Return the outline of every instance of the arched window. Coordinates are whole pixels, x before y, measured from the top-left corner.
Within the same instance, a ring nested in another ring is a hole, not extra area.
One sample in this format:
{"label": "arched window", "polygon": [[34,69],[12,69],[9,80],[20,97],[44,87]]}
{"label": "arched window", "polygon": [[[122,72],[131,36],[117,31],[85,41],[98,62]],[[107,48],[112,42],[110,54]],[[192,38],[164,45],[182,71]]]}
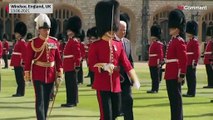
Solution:
{"label": "arched window", "polygon": [[169,34],[168,25],[168,15],[170,11],[166,10],[162,10],[164,11],[161,11],[155,14],[153,18],[153,24],[157,24],[156,23],[160,25],[162,30],[161,40],[164,42],[168,42],[170,38]]}
{"label": "arched window", "polygon": [[53,14],[47,16],[51,17],[50,18],[54,17],[55,20],[56,18],[58,25],[58,29],[56,33],[56,35],[60,33],[64,33],[66,32],[65,30],[67,23],[68,17],[69,19],[72,15],[73,17],[73,15],[72,11],[68,8],[65,8],[61,7],[63,8],[58,8],[54,10]]}
{"label": "arched window", "polygon": [[14,27],[17,22],[18,22],[21,17],[21,15],[19,14],[10,14],[6,11],[5,6],[1,6],[0,4],[0,36],[5,33],[8,34],[8,38],[9,36],[8,40],[11,40],[12,36],[12,35],[14,32]]}
{"label": "arched window", "polygon": [[[5,23],[6,23],[5,26],[5,33],[9,36],[13,35],[12,34],[11,32],[12,30],[11,26],[12,28],[11,21],[10,19],[7,19]],[[10,40],[9,38],[8,40]]]}
{"label": "arched window", "polygon": [[63,22],[63,26],[64,30],[63,28],[63,33],[66,34],[66,27],[68,22],[69,21],[65,20]]}
{"label": "arched window", "polygon": [[205,42],[206,36],[206,31],[207,27],[206,29],[206,23],[204,21],[202,24],[202,42]]}
{"label": "arched window", "polygon": [[209,12],[209,13],[204,14],[202,18],[202,37],[201,35],[202,42],[205,42],[206,37],[206,33],[208,26],[209,26],[213,25],[213,12]]}

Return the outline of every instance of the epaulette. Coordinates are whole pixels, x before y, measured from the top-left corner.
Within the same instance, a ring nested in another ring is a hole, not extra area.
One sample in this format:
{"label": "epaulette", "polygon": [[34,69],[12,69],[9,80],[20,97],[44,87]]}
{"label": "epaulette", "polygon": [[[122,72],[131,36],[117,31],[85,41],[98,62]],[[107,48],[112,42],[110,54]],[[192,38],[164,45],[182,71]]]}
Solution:
{"label": "epaulette", "polygon": [[181,41],[185,42],[183,38],[179,36],[176,38]]}
{"label": "epaulette", "polygon": [[156,42],[160,44],[163,45],[163,43],[159,41]]}
{"label": "epaulette", "polygon": [[58,41],[58,39],[54,37],[50,36],[48,37],[51,38],[57,41]]}
{"label": "epaulette", "polygon": [[37,38],[39,37],[34,37],[32,38],[29,40],[28,39],[29,42],[36,39]]}
{"label": "epaulette", "polygon": [[95,41],[92,43],[96,43],[102,40],[99,39]]}

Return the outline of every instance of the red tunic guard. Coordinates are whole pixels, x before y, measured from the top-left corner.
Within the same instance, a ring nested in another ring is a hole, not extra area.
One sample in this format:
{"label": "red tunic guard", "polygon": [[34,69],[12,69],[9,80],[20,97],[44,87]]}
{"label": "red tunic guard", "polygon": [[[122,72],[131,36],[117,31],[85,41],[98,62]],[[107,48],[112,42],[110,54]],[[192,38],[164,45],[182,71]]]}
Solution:
{"label": "red tunic guard", "polygon": [[150,45],[149,52],[149,64],[148,62],[149,66],[157,66],[163,59],[163,55],[164,57],[163,52],[163,44],[161,42],[157,41],[152,41],[154,42]]}
{"label": "red tunic guard", "polygon": [[186,72],[187,62],[186,49],[186,45],[184,41],[181,37],[177,36],[176,38],[172,38],[168,44],[167,48],[166,57],[166,61],[165,78],[167,80],[178,80],[178,78],[181,73],[185,74]]}
{"label": "red tunic guard", "polygon": [[25,64],[26,56],[26,51],[27,47],[26,43],[24,39],[20,39],[22,40],[18,40],[15,45],[14,48],[11,59],[11,61],[10,65],[13,66],[21,66],[24,62]]}
{"label": "red tunic guard", "polygon": [[[62,64],[62,63],[58,47],[58,43],[56,39],[52,37],[50,37],[45,41],[42,37],[39,37],[32,39],[29,43],[27,47],[27,57],[25,67],[25,71],[30,71],[31,69],[31,64],[33,61],[32,70],[32,79],[34,80],[38,80],[45,83],[51,83],[55,81],[56,73],[56,71],[61,72]],[[42,47],[46,47],[42,49]]]}

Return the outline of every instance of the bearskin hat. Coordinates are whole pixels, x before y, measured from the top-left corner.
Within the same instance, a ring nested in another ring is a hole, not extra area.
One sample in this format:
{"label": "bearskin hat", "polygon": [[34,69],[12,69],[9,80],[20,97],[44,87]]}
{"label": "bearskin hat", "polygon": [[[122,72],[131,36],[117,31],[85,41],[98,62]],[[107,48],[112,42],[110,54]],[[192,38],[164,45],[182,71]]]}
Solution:
{"label": "bearskin hat", "polygon": [[[112,31],[110,30],[116,31],[118,30],[119,24],[119,19],[120,21],[119,16],[120,15],[119,8],[119,2],[118,2],[115,0],[103,0],[105,1],[101,1],[96,4],[95,9],[95,15],[96,25],[98,33],[98,36],[101,37],[107,32]],[[113,26],[113,27],[111,30],[112,24]],[[113,20],[112,19],[113,16]],[[113,24],[112,23],[113,21]]]}
{"label": "bearskin hat", "polygon": [[32,33],[27,33],[26,39],[28,39],[28,40],[32,38],[33,38],[33,37]]}
{"label": "bearskin hat", "polygon": [[1,38],[8,40],[8,35],[7,34],[3,34],[3,37]]}
{"label": "bearskin hat", "polygon": [[96,27],[92,27],[90,30],[90,36],[93,37],[98,38],[97,28]]}
{"label": "bearskin hat", "polygon": [[83,42],[85,38],[85,31],[83,30],[81,30],[80,35],[79,37],[81,42]]}
{"label": "bearskin hat", "polygon": [[161,37],[161,29],[159,25],[153,25],[151,28],[151,36],[157,37],[159,40]]}
{"label": "bearskin hat", "polygon": [[213,36],[213,26],[209,26],[208,28],[207,26],[207,31],[206,36]]}
{"label": "bearskin hat", "polygon": [[90,27],[87,31],[86,36],[89,37],[91,36],[90,32],[91,34],[91,29]]}
{"label": "bearskin hat", "polygon": [[181,31],[184,31],[185,29],[186,22],[184,13],[180,10],[178,9],[174,9],[176,10],[172,10],[169,14],[168,25],[169,28],[177,28]]}
{"label": "bearskin hat", "polygon": [[186,25],[186,33],[187,33],[197,36],[198,32],[198,25],[193,19],[192,21],[188,21]]}
{"label": "bearskin hat", "polygon": [[80,17],[76,16],[73,16],[68,19],[68,23],[66,29],[67,30],[71,30],[74,34],[75,32],[75,36],[79,36],[76,34],[80,34],[81,30],[82,24]]}
{"label": "bearskin hat", "polygon": [[15,26],[14,32],[17,33],[18,33],[23,37],[26,35],[27,31],[27,26],[22,22],[18,22]]}
{"label": "bearskin hat", "polygon": [[52,18],[50,19],[51,23],[50,34],[48,35],[55,37],[56,35],[58,26],[57,23],[56,19]]}
{"label": "bearskin hat", "polygon": [[36,22],[36,29],[44,28],[45,29],[50,29],[51,27],[51,22],[49,18],[46,14],[40,14],[40,15],[36,17],[34,21]]}

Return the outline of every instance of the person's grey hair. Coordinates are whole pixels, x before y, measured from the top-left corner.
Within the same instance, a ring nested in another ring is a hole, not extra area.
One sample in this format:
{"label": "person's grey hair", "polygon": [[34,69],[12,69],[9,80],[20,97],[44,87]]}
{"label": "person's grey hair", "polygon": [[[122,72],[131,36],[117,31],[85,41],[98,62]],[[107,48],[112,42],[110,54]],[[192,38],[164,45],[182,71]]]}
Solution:
{"label": "person's grey hair", "polygon": [[120,24],[125,25],[123,26],[127,27],[127,23],[124,21],[120,21]]}

